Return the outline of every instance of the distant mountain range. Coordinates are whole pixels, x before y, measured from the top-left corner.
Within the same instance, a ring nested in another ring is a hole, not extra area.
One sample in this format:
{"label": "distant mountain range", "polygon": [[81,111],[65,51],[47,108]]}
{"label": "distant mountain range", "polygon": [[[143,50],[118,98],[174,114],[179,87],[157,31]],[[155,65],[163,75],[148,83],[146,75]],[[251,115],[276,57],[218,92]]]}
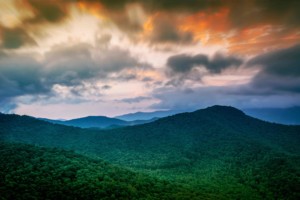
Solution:
{"label": "distant mountain range", "polygon": [[[253,117],[266,121],[290,125],[288,124],[300,125],[300,107],[292,107],[288,108],[256,108],[242,109],[245,113]],[[117,116],[115,118],[127,121],[138,120],[148,120],[154,118],[160,118],[174,115],[180,113],[186,112],[190,112],[192,110],[186,111],[188,110],[170,110],[166,111],[143,112],[141,112],[131,113],[123,115]]]}
{"label": "distant mountain range", "polygon": [[292,107],[290,108],[263,108],[243,109],[244,112],[249,115],[266,121],[279,123],[284,124],[299,124],[300,126],[300,107]]}
{"label": "distant mountain range", "polygon": [[127,121],[142,120],[149,120],[155,118],[160,118],[169,116],[180,113],[185,112],[187,111],[179,110],[169,110],[167,111],[161,111],[145,112],[141,112],[131,113],[123,115],[117,116],[115,118]]}
{"label": "distant mountain range", "polygon": [[115,118],[111,118],[103,116],[90,116],[86,117],[68,120],[55,120],[43,118],[38,118],[41,120],[56,124],[59,124],[69,126],[84,128],[115,128],[119,127],[136,125],[141,124],[148,123],[154,121],[159,118],[154,118],[147,120],[143,120],[127,121]]}
{"label": "distant mountain range", "polygon": [[35,119],[31,117],[14,115],[0,115],[0,140],[7,142],[19,142],[37,145],[74,150],[85,155],[96,156],[116,165],[168,181],[194,189],[199,193],[198,199],[300,199],[299,185],[300,181],[300,126],[289,126],[266,122],[251,117],[239,110],[232,107],[222,106],[215,106],[189,113],[183,113],[159,119],[153,122],[140,125],[106,130],[97,130],[81,129],[54,124]]}
{"label": "distant mountain range", "polygon": [[[57,120],[42,118],[38,118],[55,124],[59,124],[83,128],[98,128],[102,129],[117,128],[127,126],[137,125],[152,122],[160,118],[171,116],[180,113],[187,112],[182,110],[171,110],[167,111],[141,112],[131,113],[118,116],[112,118],[104,116],[91,116],[74,119],[68,120]],[[293,107],[291,108],[286,108],[282,109],[278,108],[268,108],[264,109],[260,108],[246,109],[242,109],[245,113],[253,117],[266,121],[278,123],[283,124],[300,124],[300,107]]]}

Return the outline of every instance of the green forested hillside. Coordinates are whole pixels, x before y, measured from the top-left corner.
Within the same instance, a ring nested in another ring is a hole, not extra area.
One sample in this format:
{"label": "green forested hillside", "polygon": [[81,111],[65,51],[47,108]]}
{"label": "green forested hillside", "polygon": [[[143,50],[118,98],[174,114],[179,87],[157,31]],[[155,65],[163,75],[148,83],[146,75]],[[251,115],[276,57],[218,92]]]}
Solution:
{"label": "green forested hillside", "polygon": [[63,199],[198,199],[202,196],[189,189],[185,188],[178,185],[159,180],[111,165],[99,159],[94,159],[82,156],[69,151],[54,149],[36,147],[22,144],[13,144],[0,142],[0,199]]}
{"label": "green forested hillside", "polygon": [[300,177],[300,126],[287,126],[269,123],[252,118],[232,107],[216,106],[190,113],[184,113],[160,119],[152,123],[136,126],[104,131],[93,131],[73,128],[50,124],[27,117],[22,117],[14,115],[6,115],[0,116],[0,135],[3,140],[23,142],[47,146],[52,146],[75,150],[86,155],[96,155],[112,163],[131,168],[136,171],[149,174],[158,178],[182,184],[195,189],[204,196],[213,196],[218,199],[299,199]]}

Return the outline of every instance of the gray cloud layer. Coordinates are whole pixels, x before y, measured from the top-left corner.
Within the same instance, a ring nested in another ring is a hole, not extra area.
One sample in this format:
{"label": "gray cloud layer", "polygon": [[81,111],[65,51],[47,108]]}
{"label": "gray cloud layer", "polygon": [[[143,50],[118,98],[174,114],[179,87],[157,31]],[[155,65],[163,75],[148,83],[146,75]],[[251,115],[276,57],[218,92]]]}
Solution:
{"label": "gray cloud layer", "polygon": [[198,54],[194,56],[192,56],[184,54],[180,54],[178,55],[172,56],[168,58],[167,62],[167,66],[175,73],[186,73],[190,72],[193,68],[203,67],[207,69],[210,73],[221,73],[221,71],[227,68],[234,66],[239,66],[244,62],[240,59],[232,56],[225,56],[221,54],[218,54],[214,55],[214,57],[210,59],[207,55],[202,54]]}
{"label": "gray cloud layer", "polygon": [[255,57],[248,62],[248,65],[252,66],[255,65],[260,65],[261,70],[253,79],[250,85],[254,90],[260,91],[260,90],[272,92],[283,92],[300,93],[300,45],[298,45],[285,49],[279,50]]}
{"label": "gray cloud layer", "polygon": [[[125,78],[121,72],[126,69],[152,69],[149,64],[142,63],[135,59],[126,51],[116,48],[110,48],[94,49],[90,46],[86,44],[81,44],[74,46],[66,47],[62,46],[53,48],[51,51],[45,54],[45,58],[41,61],[36,61],[31,55],[9,54],[11,55],[3,54],[0,57],[0,104],[8,101],[12,102],[14,98],[26,95],[53,95],[53,86],[57,84],[62,86],[73,87],[71,91],[76,94],[75,90],[83,87],[78,87],[85,82],[90,82],[108,79],[113,79],[121,81],[128,80],[128,77]],[[99,90],[104,90],[110,87],[108,86],[102,89],[100,86]],[[115,74],[113,78],[109,78],[111,74]]]}
{"label": "gray cloud layer", "polygon": [[[161,101],[151,106],[154,109],[185,109],[190,110],[217,104],[230,105],[242,108],[257,107],[277,107],[300,106],[300,44],[289,48],[275,51],[254,57],[242,66],[250,68],[258,67],[260,70],[252,79],[249,83],[241,85],[234,85],[215,87],[207,86],[192,88],[188,85],[180,84],[181,85],[170,84],[153,91],[153,97]],[[212,73],[218,73],[227,68],[233,65],[239,66],[242,62],[242,60],[229,56],[216,56],[211,61],[206,56],[201,54],[193,56],[181,54],[169,58],[168,63],[169,68],[176,74],[185,74],[190,72],[196,67],[204,67]],[[184,76],[182,78],[190,78]]]}

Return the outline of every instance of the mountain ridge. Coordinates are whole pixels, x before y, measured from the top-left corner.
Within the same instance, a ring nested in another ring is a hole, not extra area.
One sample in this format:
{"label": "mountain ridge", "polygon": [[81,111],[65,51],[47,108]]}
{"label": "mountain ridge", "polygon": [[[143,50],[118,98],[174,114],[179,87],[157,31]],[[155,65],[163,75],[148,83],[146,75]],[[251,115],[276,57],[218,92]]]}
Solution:
{"label": "mountain ridge", "polygon": [[148,120],[154,118],[160,118],[169,116],[183,112],[187,112],[183,110],[168,110],[166,111],[159,111],[147,112],[143,112],[139,111],[139,112],[125,114],[123,115],[115,116],[115,118],[116,118],[128,121],[141,120]]}
{"label": "mountain ridge", "polygon": [[55,120],[44,118],[37,118],[40,120],[46,121],[54,124],[58,124],[82,128],[98,128],[102,129],[118,127],[129,126],[140,124],[148,123],[156,120],[158,118],[154,118],[149,120],[143,120],[127,121],[115,118],[112,118],[104,116],[85,116],[87,117],[78,118],[67,120]]}
{"label": "mountain ridge", "polygon": [[22,142],[31,144],[75,150],[84,154],[97,156],[111,163],[129,168],[136,171],[146,173],[152,176],[186,185],[191,185],[204,194],[208,195],[214,194],[225,199],[264,199],[285,198],[289,190],[289,199],[299,199],[300,195],[296,187],[300,182],[300,177],[296,174],[300,174],[300,126],[290,126],[262,121],[246,115],[241,111],[232,107],[224,106],[214,106],[189,113],[183,113],[159,119],[151,123],[108,130],[89,130],[59,125],[55,125],[30,118],[6,115],[0,116],[0,139],[5,141]]}

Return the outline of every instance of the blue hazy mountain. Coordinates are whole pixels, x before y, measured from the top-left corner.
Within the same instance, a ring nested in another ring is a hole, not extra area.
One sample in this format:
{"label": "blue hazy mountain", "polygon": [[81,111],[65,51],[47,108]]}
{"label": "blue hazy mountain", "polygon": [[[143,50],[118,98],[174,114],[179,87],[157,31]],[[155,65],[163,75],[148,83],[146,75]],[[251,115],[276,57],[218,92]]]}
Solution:
{"label": "blue hazy mountain", "polygon": [[115,117],[115,118],[127,121],[142,120],[149,120],[155,118],[160,118],[169,116],[180,113],[185,112],[187,111],[185,110],[170,110],[166,111],[162,111],[144,112],[138,112],[126,114],[118,116]]}
{"label": "blue hazy mountain", "polygon": [[127,122],[122,120],[111,118],[103,116],[90,116],[86,117],[69,120],[63,121],[60,124],[77,127],[86,128],[105,128],[109,127],[113,125],[124,126],[128,123]]}
{"label": "blue hazy mountain", "polygon": [[[292,107],[288,108],[256,108],[242,109],[245,113],[253,117],[266,121],[278,123],[283,124],[300,124],[300,107]],[[148,120],[154,118],[160,118],[165,117],[184,112],[190,111],[192,110],[169,110],[167,111],[163,111],[143,112],[139,112],[126,114],[118,116],[115,117],[115,118],[127,121],[140,120]]]}
{"label": "blue hazy mountain", "polygon": [[282,124],[299,124],[300,126],[300,107],[292,107],[288,108],[257,108],[247,109],[243,109],[244,112],[249,115],[266,121],[279,123]]}
{"label": "blue hazy mountain", "polygon": [[154,118],[147,120],[143,120],[127,121],[115,118],[111,118],[104,116],[89,116],[87,117],[79,118],[68,120],[56,120],[44,118],[38,118],[41,120],[56,124],[59,124],[69,126],[84,128],[116,128],[125,126],[129,126],[147,123],[157,120],[159,118]]}

